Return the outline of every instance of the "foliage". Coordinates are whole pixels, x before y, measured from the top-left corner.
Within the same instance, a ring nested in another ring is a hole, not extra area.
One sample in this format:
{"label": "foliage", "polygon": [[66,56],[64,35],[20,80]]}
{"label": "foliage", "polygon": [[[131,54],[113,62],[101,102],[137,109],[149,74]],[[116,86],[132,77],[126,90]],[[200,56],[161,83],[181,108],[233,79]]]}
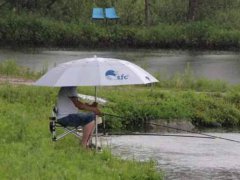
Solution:
{"label": "foliage", "polygon": [[138,0],[123,0],[120,2],[116,3],[116,7],[119,13],[119,15],[121,19],[121,24],[127,25],[131,24],[132,25],[143,25],[144,23],[144,6],[142,1]]}
{"label": "foliage", "polygon": [[193,124],[204,127],[234,127],[239,126],[240,111],[239,110],[234,103],[230,102],[229,102],[224,98],[220,98],[222,97],[218,95],[214,98],[214,94],[209,96],[203,94],[198,96],[192,103],[192,104],[195,108],[193,109],[192,120]]}
{"label": "foliage", "polygon": [[[80,0],[71,0],[67,1],[61,0],[56,1],[54,0],[46,1],[48,0],[40,0],[36,1],[28,0],[22,1],[16,0],[6,1],[6,3],[1,6],[2,13],[9,11],[13,11],[17,13],[27,12],[28,13],[37,13],[41,16],[52,17],[56,19],[66,21],[84,22],[89,22],[91,15],[93,7],[115,7],[117,10],[117,12],[121,18],[121,23],[129,25],[143,25],[145,21],[145,10],[146,2],[142,0],[123,0],[119,1],[115,0],[100,0],[96,1]],[[163,22],[168,23],[185,22],[189,6],[189,0],[177,0],[173,1],[165,0],[148,0],[149,6],[149,17],[151,25],[156,25]],[[237,12],[240,6],[239,0],[201,0],[198,4],[196,13],[197,19],[202,20],[209,18],[217,18],[220,11],[226,15],[233,15],[232,12],[233,11]]]}
{"label": "foliage", "polygon": [[[157,87],[152,88],[138,87],[121,87],[117,88],[103,88],[98,92],[99,96],[107,98],[110,102],[104,109],[104,112],[112,114],[119,115],[120,117],[107,116],[107,125],[109,129],[115,130],[122,129],[122,130],[139,131],[144,130],[144,124],[151,120],[164,119],[165,121],[178,120],[188,120],[198,127],[239,127],[240,125],[239,90],[234,91],[230,88],[222,93],[221,91],[217,92],[197,92],[189,90],[185,91],[181,89],[176,90],[172,89],[164,90]],[[80,88],[80,91],[87,94],[92,91],[90,89]],[[215,84],[213,80],[211,84]]]}
{"label": "foliage", "polygon": [[[201,1],[198,6],[197,16],[198,21],[190,22],[186,21],[189,0],[178,0],[174,1],[164,0],[160,1],[156,0],[149,1],[149,12],[150,26],[145,26],[145,1],[139,0],[124,0],[120,1],[110,0],[93,2],[84,0],[80,1],[73,0],[66,2],[62,0],[58,1],[54,1],[39,0],[37,4],[33,3],[28,0],[19,2],[14,0],[1,7],[2,9],[0,19],[0,45],[11,44],[9,45],[42,46],[87,47],[142,47],[177,48],[198,48],[219,49],[240,48],[240,43],[239,20],[240,15],[239,11],[240,3],[238,0],[214,0],[210,2],[206,0]],[[115,7],[120,18],[119,22],[111,21],[91,21],[91,13],[93,7],[111,7]]]}

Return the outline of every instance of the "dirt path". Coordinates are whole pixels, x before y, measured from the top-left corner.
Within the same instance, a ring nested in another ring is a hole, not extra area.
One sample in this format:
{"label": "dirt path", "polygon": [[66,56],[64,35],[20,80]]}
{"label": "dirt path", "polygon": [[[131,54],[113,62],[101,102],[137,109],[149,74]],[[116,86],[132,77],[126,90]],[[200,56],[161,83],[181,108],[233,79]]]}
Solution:
{"label": "dirt path", "polygon": [[19,78],[13,77],[1,76],[0,74],[0,84],[8,83],[10,84],[19,85],[23,84],[24,85],[31,85],[36,81],[23,78]]}

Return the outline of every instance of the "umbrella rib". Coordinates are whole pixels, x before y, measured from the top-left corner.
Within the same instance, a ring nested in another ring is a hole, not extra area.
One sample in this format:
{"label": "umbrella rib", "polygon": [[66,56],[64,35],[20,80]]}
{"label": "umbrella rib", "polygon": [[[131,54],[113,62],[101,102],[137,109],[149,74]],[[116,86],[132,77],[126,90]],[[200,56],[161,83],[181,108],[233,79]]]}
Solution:
{"label": "umbrella rib", "polygon": [[145,77],[142,76],[141,78],[144,82],[146,79],[144,78],[148,77],[149,78],[150,77],[155,79],[152,80],[148,79],[150,82],[143,83],[146,84],[153,83],[153,81],[157,82],[159,81],[148,72],[144,70],[144,69],[139,66],[135,65],[136,64],[131,63],[131,66],[134,67],[133,70],[135,72],[137,71],[135,70],[142,71],[145,73]]}
{"label": "umbrella rib", "polygon": [[99,61],[97,59],[99,57],[95,57],[96,59],[95,59],[97,63],[97,67],[98,73],[97,73],[100,78],[99,77],[98,87],[100,85],[101,81],[100,68]]}
{"label": "umbrella rib", "polygon": [[[132,74],[137,74],[137,73],[134,66],[130,63],[129,65],[133,68],[129,68],[130,71],[134,73]],[[143,82],[143,83],[135,83],[138,84],[146,84],[148,83],[144,83],[144,82],[145,79],[143,77],[139,76],[139,77]],[[124,68],[126,66],[125,62],[124,64],[123,62]]]}

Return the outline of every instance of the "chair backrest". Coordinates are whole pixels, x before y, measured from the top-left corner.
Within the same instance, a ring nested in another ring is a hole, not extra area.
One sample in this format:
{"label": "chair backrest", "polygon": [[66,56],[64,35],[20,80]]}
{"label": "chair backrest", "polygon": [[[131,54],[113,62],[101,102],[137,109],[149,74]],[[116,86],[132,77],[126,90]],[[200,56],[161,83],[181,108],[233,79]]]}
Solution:
{"label": "chair backrest", "polygon": [[52,110],[52,114],[51,117],[48,118],[51,120],[52,120],[56,121],[57,119],[57,107],[55,105]]}
{"label": "chair backrest", "polygon": [[92,15],[92,19],[104,19],[105,17],[104,16],[104,12],[103,8],[93,8]]}
{"label": "chair backrest", "polygon": [[114,7],[110,7],[112,8],[105,8],[105,14],[107,19],[118,19],[119,17],[116,13],[116,11]]}

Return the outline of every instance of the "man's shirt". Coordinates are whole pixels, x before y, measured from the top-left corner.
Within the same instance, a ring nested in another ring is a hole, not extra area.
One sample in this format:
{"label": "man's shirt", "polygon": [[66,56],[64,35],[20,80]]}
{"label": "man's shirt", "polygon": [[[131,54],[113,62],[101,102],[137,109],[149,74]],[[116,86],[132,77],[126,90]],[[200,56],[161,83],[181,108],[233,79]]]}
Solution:
{"label": "man's shirt", "polygon": [[73,97],[78,97],[77,91],[77,87],[61,87],[61,88],[58,94],[57,107],[58,112],[57,113],[57,119],[59,119],[65,117],[70,114],[74,114],[79,112],[78,108],[76,107],[70,98]]}

